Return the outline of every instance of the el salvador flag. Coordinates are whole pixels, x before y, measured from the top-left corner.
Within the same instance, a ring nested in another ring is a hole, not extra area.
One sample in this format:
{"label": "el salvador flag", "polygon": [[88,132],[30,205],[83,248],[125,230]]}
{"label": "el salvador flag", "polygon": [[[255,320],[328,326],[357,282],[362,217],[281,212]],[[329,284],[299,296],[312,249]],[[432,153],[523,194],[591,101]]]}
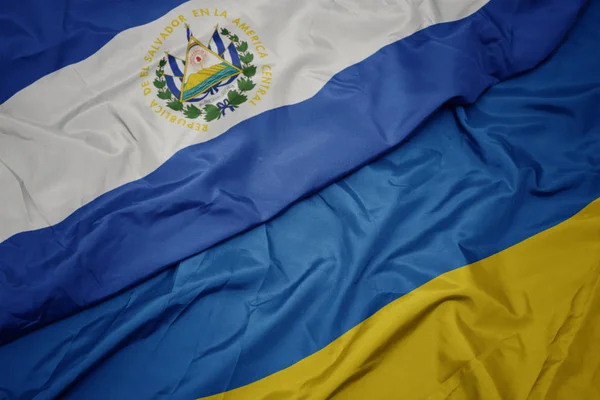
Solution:
{"label": "el salvador flag", "polygon": [[594,394],[592,372],[600,360],[590,355],[578,370],[573,365],[595,341],[599,246],[599,122],[590,104],[596,104],[597,70],[593,49],[599,7],[583,1],[534,0],[330,1],[259,0],[254,2],[166,1],[81,2],[29,0],[0,5],[0,103],[0,361],[0,395],[9,398],[315,398],[526,398],[528,394],[559,398],[566,392],[588,399]]}

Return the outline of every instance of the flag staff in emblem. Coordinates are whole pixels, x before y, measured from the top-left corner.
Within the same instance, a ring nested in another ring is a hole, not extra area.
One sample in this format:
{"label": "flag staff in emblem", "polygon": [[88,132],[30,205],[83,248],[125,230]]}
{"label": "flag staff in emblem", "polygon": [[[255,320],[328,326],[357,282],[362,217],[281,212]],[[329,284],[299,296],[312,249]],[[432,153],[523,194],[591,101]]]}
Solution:
{"label": "flag staff in emblem", "polygon": [[[215,25],[215,29],[213,33],[210,38],[208,43],[207,46],[210,50],[211,47],[211,42],[212,42],[216,32],[218,35],[218,25],[219,24]],[[219,51],[217,52],[221,53]],[[220,55],[222,54],[218,54]]]}
{"label": "flag staff in emblem", "polygon": [[190,38],[192,35],[189,25],[186,22],[185,24],[186,30],[186,34],[188,42],[189,42]]}

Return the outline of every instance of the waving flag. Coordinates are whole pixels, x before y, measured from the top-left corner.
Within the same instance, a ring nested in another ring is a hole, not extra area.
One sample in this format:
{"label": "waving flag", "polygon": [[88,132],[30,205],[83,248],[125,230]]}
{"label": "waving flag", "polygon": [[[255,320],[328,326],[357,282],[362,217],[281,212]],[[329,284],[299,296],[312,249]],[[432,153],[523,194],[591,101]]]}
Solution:
{"label": "waving flag", "polygon": [[[582,7],[582,2],[485,1],[383,2],[378,6],[357,1],[219,3],[219,8],[206,8],[207,2],[189,2],[170,11],[164,3],[135,14],[136,2],[119,2],[110,14],[136,17],[109,20],[100,3],[69,4],[67,30],[28,44],[18,29],[32,22],[23,2],[6,7],[6,37],[20,38],[22,55],[9,58],[0,117],[3,200],[0,253],[0,337],[6,343],[34,329],[100,301],[217,242],[266,219],[296,200],[402,142],[396,152],[297,206],[273,222],[198,255],[113,298],[1,347],[0,393],[12,398],[194,398],[213,395],[217,398],[474,398],[523,398],[528,393],[546,393],[570,372],[561,343],[569,340],[576,355],[594,338],[576,332],[594,324],[587,316],[594,307],[598,249],[598,122],[592,109],[576,103],[561,104],[557,93],[592,105],[596,92],[576,91],[597,84],[593,56],[568,65],[569,51],[588,55],[591,38],[583,33],[549,68],[498,86],[472,107],[446,108],[421,129],[414,130],[445,103],[472,102],[491,85],[535,66],[560,43]],[[585,374],[570,388],[588,396]],[[55,30],[51,11],[39,30]],[[570,77],[567,88],[551,76]],[[112,28],[87,31],[85,23]],[[521,380],[508,379],[518,369]],[[14,40],[0,50],[8,54]],[[27,54],[41,53],[34,63]]]}
{"label": "waving flag", "polygon": [[[190,255],[274,215],[291,202],[365,162],[404,139],[437,108],[448,100],[472,101],[493,83],[534,66],[554,49],[573,22],[584,1],[549,1],[542,8],[536,1],[490,1],[385,2],[379,7],[356,0],[334,3],[322,0],[301,5],[294,1],[219,4],[218,9],[203,1],[188,2],[158,17],[176,3],[163,2],[141,13],[139,2],[130,0],[108,6],[102,1],[58,5],[31,0],[3,5],[4,34],[2,88],[0,159],[1,163],[0,265],[2,278],[0,294],[0,339],[5,342],[19,336],[21,332],[52,321],[109,296]],[[180,97],[167,88],[165,68],[170,59],[165,53],[187,49]],[[244,71],[224,59],[208,47],[218,24],[219,34],[235,44]],[[196,51],[212,59],[204,68],[200,61],[194,67]],[[189,102],[213,88],[214,93],[199,103]],[[41,33],[34,38],[25,35],[31,26]],[[33,21],[32,7],[45,18]],[[228,87],[217,89],[219,83],[235,78]],[[107,26],[99,33],[85,26]]]}

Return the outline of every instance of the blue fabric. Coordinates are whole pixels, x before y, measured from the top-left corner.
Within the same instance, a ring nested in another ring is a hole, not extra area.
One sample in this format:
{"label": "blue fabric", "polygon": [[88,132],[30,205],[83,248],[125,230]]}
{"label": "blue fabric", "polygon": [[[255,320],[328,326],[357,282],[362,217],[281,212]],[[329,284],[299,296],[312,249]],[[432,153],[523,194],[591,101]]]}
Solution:
{"label": "blue fabric", "polygon": [[200,254],[103,303],[40,330],[0,348],[0,398],[73,399],[189,399],[230,389],[259,379],[314,353],[385,305],[441,273],[489,256],[564,220],[600,196],[600,60],[595,51],[600,40],[600,2],[592,2],[558,53],[536,70],[495,86],[472,106],[445,107],[391,153],[291,208],[278,218]]}
{"label": "blue fabric", "polygon": [[[541,7],[537,0],[493,0],[473,15],[460,21],[432,26],[382,49],[367,59],[335,75],[318,94],[304,102],[266,112],[239,124],[214,140],[182,150],[150,175],[111,191],[79,209],[59,224],[45,229],[17,234],[0,245],[0,343],[5,343],[33,329],[79,310],[142,280],[191,255],[273,216],[291,203],[372,159],[404,139],[432,113],[448,100],[471,102],[490,86],[500,80],[532,67],[555,48],[575,19],[584,1],[547,0]],[[430,194],[439,198],[444,194]]]}
{"label": "blue fabric", "polygon": [[0,105],[17,92],[42,77],[63,67],[80,61],[95,53],[121,31],[153,21],[189,0],[172,0],[152,1],[151,6],[147,0],[82,0],[78,1],[64,0],[1,0],[0,8]]}

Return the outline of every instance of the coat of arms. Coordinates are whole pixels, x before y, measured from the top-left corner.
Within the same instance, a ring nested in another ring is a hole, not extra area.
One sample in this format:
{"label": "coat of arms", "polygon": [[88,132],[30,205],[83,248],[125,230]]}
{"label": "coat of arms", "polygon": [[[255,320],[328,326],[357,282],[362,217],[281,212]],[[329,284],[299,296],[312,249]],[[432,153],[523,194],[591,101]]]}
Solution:
{"label": "coat of arms", "polygon": [[167,107],[176,112],[182,113],[185,118],[192,119],[202,118],[207,122],[226,116],[228,111],[232,112],[248,99],[246,93],[255,87],[253,80],[257,68],[252,63],[255,57],[249,50],[248,43],[226,29],[217,26],[206,45],[194,37],[188,25],[186,25],[187,45],[178,55],[176,51],[169,51],[159,62],[156,71],[156,78],[153,83],[158,90],[157,97],[165,101]]}

